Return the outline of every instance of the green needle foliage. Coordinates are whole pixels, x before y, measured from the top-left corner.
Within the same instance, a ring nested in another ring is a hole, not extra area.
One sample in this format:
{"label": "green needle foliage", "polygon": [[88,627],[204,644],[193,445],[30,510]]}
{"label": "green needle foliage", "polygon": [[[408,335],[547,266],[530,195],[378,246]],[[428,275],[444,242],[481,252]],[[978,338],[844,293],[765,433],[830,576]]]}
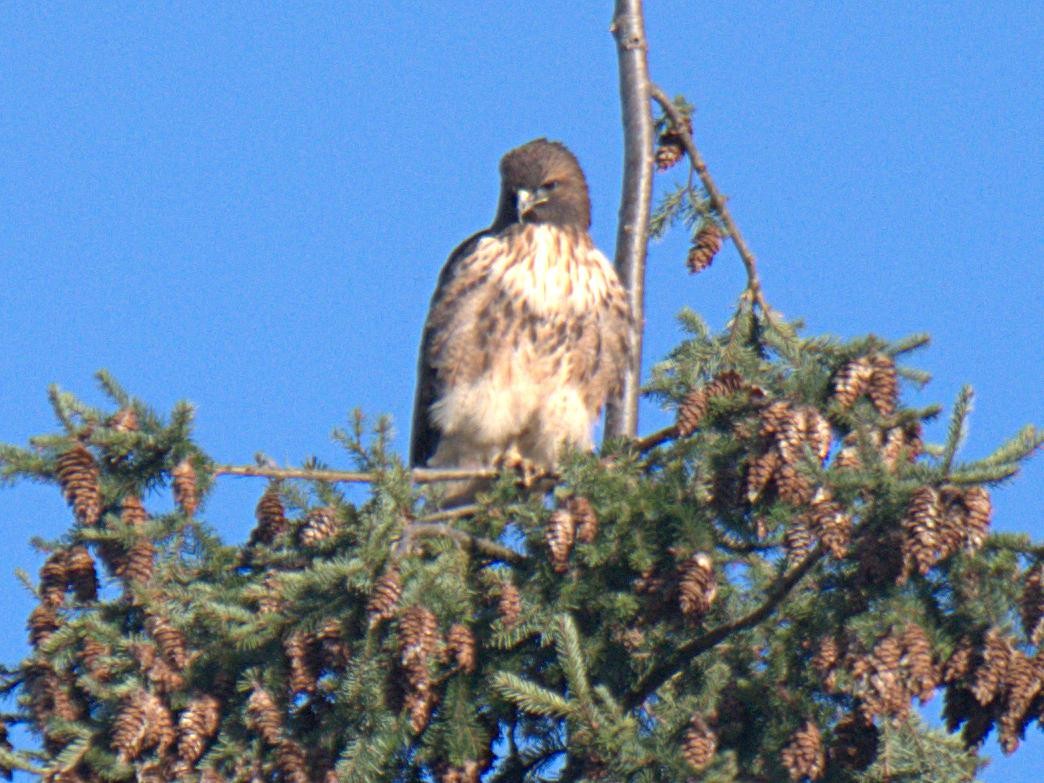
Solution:
{"label": "green needle foliage", "polygon": [[[371,432],[360,415],[335,436],[371,484],[367,501],[351,503],[313,461],[314,479],[272,480],[260,494],[252,532],[242,546],[222,543],[206,523],[206,494],[219,472],[192,433],[193,408],[183,403],[162,417],[100,373],[112,409],[99,410],[56,388],[49,395],[61,428],[21,446],[0,445],[0,480],[52,483],[71,504],[70,527],[59,540],[36,542],[49,556],[33,589],[40,601],[27,620],[31,653],[0,671],[0,689],[14,697],[0,724],[0,774],[25,769],[55,783],[146,781],[420,782],[621,781],[645,783],[811,780],[852,783],[972,780],[982,762],[975,750],[992,730],[1012,753],[1030,725],[1044,721],[1044,547],[1020,535],[991,535],[989,488],[1012,477],[1044,439],[1029,426],[982,461],[961,463],[958,451],[971,405],[970,389],[956,400],[945,444],[925,444],[921,426],[941,411],[903,406],[901,384],[927,382],[925,374],[904,363],[927,338],[841,340],[808,336],[768,308],[752,283],[724,333],[714,333],[691,311],[680,315],[687,337],[654,371],[646,394],[677,414],[676,425],[638,442],[609,442],[602,454],[571,453],[545,494],[504,473],[470,514],[443,514],[389,447],[385,421]],[[706,268],[721,242],[724,222],[689,178],[656,212],[656,231],[681,223],[694,233],[690,269]],[[924,726],[911,707],[941,690],[948,733]],[[661,120],[661,168],[681,158],[678,130]],[[39,743],[16,750],[7,728],[28,725]]]}

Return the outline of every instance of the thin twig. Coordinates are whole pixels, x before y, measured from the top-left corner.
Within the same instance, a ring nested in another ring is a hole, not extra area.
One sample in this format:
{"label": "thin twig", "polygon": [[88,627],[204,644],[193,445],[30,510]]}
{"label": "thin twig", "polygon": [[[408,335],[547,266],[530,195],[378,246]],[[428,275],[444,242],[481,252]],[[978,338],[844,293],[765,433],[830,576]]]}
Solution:
{"label": "thin twig", "polygon": [[670,119],[673,133],[677,135],[685,149],[693,168],[699,177],[707,193],[711,206],[720,217],[738,251],[746,270],[747,278],[747,288],[753,301],[760,307],[766,322],[773,326],[771,311],[765,300],[758,273],[756,259],[746,242],[727,206],[725,197],[721,193],[711,175],[686,125],[685,118],[663,90],[654,84],[649,84],[649,96],[658,103]]}
{"label": "thin twig", "polygon": [[818,546],[797,565],[782,575],[769,591],[763,604],[743,617],[719,626],[675,649],[672,655],[666,658],[640,679],[625,701],[629,709],[639,705],[680,670],[688,660],[710,649],[732,634],[756,625],[769,616],[786,597],[793,588],[816,564],[826,553],[822,546]]}
{"label": "thin twig", "polygon": [[644,275],[652,197],[654,125],[649,107],[649,81],[646,40],[641,0],[616,0],[611,30],[616,40],[624,137],[624,174],[616,244],[615,265],[627,293],[633,317],[631,361],[624,374],[619,395],[606,403],[606,437],[634,437],[637,431],[644,308]]}
{"label": "thin twig", "polygon": [[417,521],[422,522],[431,522],[451,520],[474,515],[482,508],[477,504],[468,504],[429,514],[419,517]]}
{"label": "thin twig", "polygon": [[495,559],[516,565],[525,562],[526,558],[523,554],[488,539],[482,538],[457,529],[443,523],[418,521],[409,523],[404,532],[404,544],[408,550],[413,538],[434,537],[449,537],[466,549],[476,551]]}
{"label": "thin twig", "polygon": [[[264,477],[280,479],[299,479],[323,481],[333,483],[373,483],[381,474],[377,472],[369,472],[267,467],[243,465],[214,465],[213,475],[228,475],[246,477]],[[498,470],[491,468],[469,469],[444,469],[416,468],[410,471],[411,480],[418,484],[459,480],[496,478],[499,474]]]}

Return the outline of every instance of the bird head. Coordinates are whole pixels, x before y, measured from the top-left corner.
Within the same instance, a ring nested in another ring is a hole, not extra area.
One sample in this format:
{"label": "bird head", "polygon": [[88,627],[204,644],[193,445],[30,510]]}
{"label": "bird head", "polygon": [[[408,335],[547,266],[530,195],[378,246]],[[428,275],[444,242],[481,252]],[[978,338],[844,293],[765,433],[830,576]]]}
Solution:
{"label": "bird head", "polygon": [[590,202],[585,177],[575,157],[564,145],[541,138],[530,142],[509,152],[502,158],[500,166],[502,181],[500,204],[494,225],[501,228],[514,223],[542,223],[576,227],[586,230],[590,224]]}

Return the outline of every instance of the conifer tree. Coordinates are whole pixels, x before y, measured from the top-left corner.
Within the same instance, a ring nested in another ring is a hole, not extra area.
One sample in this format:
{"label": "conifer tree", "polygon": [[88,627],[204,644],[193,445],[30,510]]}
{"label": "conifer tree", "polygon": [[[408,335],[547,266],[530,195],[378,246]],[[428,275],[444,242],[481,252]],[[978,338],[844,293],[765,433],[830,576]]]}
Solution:
{"label": "conifer tree", "polygon": [[[690,107],[645,84],[658,107],[656,167],[688,165],[695,176],[666,196],[650,218],[653,235],[681,225],[693,238],[685,265],[695,274],[731,239],[748,267],[748,283],[725,330],[714,332],[691,310],[679,316],[687,338],[656,366],[644,392],[676,414],[676,424],[643,438],[615,437],[598,454],[570,453],[545,494],[505,471],[474,507],[440,509],[436,482],[453,471],[408,470],[389,446],[387,421],[370,426],[361,414],[335,435],[354,464],[350,472],[310,462],[297,469],[221,465],[192,437],[193,408],[185,402],[161,416],[102,371],[97,378],[112,404],[102,411],[55,387],[49,397],[61,427],[23,446],[0,446],[0,476],[51,483],[70,504],[69,530],[58,540],[35,542],[48,555],[34,589],[39,603],[27,619],[30,655],[0,671],[0,687],[18,700],[0,724],[0,775],[24,769],[55,783],[90,781],[441,781],[804,781],[971,781],[981,761],[975,750],[991,731],[1013,753],[1029,727],[1044,725],[1044,547],[1025,536],[992,533],[990,489],[1013,475],[1044,439],[1029,426],[980,461],[962,462],[958,454],[973,394],[965,389],[952,407],[944,443],[925,443],[922,426],[943,411],[905,405],[903,389],[928,380],[909,360],[928,338],[842,340],[807,335],[767,304],[753,261],[694,144]],[[227,474],[267,476],[244,544],[222,543],[206,522],[207,491]],[[942,691],[947,732],[924,725],[915,708]],[[27,724],[39,739],[37,747],[13,748],[7,727]],[[369,498],[352,503],[340,489],[344,481],[367,481]]]}

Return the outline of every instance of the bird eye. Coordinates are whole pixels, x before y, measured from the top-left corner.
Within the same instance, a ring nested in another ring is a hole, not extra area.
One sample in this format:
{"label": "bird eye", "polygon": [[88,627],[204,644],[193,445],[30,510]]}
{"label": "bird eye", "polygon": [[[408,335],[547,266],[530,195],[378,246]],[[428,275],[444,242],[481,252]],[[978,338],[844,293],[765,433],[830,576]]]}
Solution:
{"label": "bird eye", "polygon": [[555,190],[559,183],[555,180],[551,180],[547,182],[541,187],[546,191],[551,191]]}

